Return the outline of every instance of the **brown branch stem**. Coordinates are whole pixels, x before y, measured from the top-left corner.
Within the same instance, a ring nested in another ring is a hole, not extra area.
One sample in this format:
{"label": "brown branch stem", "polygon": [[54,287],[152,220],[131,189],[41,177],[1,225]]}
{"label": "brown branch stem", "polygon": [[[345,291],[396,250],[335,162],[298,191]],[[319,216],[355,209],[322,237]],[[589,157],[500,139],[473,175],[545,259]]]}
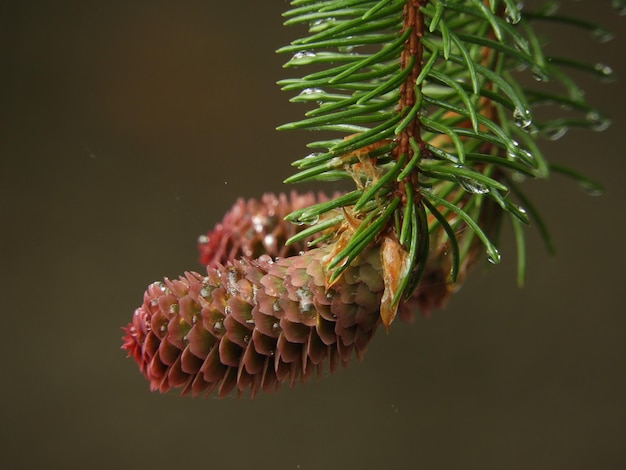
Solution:
{"label": "brown branch stem", "polygon": [[[410,28],[411,33],[407,39],[400,60],[401,66],[404,70],[408,65],[411,58],[415,58],[412,69],[402,85],[400,91],[400,100],[398,106],[398,112],[402,112],[402,110],[413,107],[416,101],[415,86],[416,80],[422,68],[423,47],[421,43],[424,27],[424,20],[423,15],[420,9],[428,0],[407,0],[404,8],[403,17],[403,32]],[[412,137],[421,145],[419,116],[415,116],[412,120],[402,131],[398,137],[397,158],[402,154],[406,154],[410,157],[412,152],[408,140]]]}
{"label": "brown branch stem", "polygon": [[[420,9],[429,0],[407,0],[404,7],[403,16],[403,31],[410,30],[410,34],[405,42],[404,49],[401,54],[400,63],[402,70],[406,69],[412,61],[412,68],[400,89],[400,98],[397,109],[399,113],[414,106],[417,98],[415,91],[416,81],[423,67],[423,47],[420,41],[424,31],[424,17]],[[424,143],[421,138],[419,112],[398,135],[397,145],[394,151],[396,161],[403,155],[407,155],[407,162],[412,158],[413,151],[409,142],[412,137],[421,149],[424,150]],[[407,177],[413,185],[415,191],[418,186],[418,180],[416,171]],[[401,181],[398,186],[399,193],[405,198],[406,194],[405,182]]]}

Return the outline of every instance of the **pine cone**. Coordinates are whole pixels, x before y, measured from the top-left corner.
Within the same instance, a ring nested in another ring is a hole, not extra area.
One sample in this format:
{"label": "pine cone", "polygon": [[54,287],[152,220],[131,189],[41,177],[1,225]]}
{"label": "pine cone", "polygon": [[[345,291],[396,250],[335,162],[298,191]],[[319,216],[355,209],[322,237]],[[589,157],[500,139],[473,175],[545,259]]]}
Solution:
{"label": "pine cone", "polygon": [[208,394],[217,387],[219,397],[223,397],[236,387],[240,394],[248,387],[252,397],[260,390],[271,391],[287,380],[291,386],[297,380],[305,381],[316,371],[320,375],[326,362],[333,373],[339,362],[346,366],[353,350],[361,359],[379,321],[380,300],[384,289],[378,248],[371,248],[353,262],[339,281],[327,290],[322,263],[331,248],[323,247],[293,257],[272,261],[268,255],[253,261],[243,259],[221,266],[207,267],[207,276],[189,272],[178,280],[152,284],[145,293],[143,305],[136,310],[132,322],[125,329],[123,348],[133,357],[150,383],[151,389],[164,392],[174,387],[181,387],[183,394]]}

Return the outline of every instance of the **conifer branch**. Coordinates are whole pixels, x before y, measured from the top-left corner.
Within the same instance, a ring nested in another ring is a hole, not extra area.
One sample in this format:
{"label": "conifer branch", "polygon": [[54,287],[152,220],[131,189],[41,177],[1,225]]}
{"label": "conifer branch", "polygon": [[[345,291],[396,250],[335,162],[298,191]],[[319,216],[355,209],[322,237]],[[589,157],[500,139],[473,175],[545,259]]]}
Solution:
{"label": "conifer branch", "polygon": [[[334,131],[349,134],[342,139],[313,142],[310,147],[321,150],[293,163],[299,171],[285,181],[353,179],[357,189],[334,204],[322,203],[289,215],[288,221],[310,224],[306,234],[320,233],[327,244],[334,238],[341,245],[327,269],[334,281],[368,243],[381,243],[384,238],[394,237],[404,258],[413,260],[409,277],[416,277],[429,256],[421,248],[427,243],[414,222],[428,215],[430,238],[435,233],[450,236],[460,230],[470,230],[481,239],[491,261],[499,261],[494,241],[489,238],[504,213],[513,218],[517,243],[523,253],[520,225],[532,222],[520,204],[529,200],[519,189],[512,191],[510,174],[545,179],[551,169],[535,142],[538,136],[559,137],[571,126],[600,130],[608,125],[608,119],[583,100],[582,92],[567,74],[566,69],[583,70],[606,79],[613,72],[602,64],[589,65],[570,58],[545,58],[540,41],[532,30],[532,21],[552,21],[586,29],[602,40],[608,37],[606,30],[588,22],[558,15],[548,7],[525,13],[514,0],[385,0],[293,0],[286,24],[309,23],[310,35],[278,50],[295,54],[285,67],[319,66],[313,73],[279,82],[285,90],[301,92],[292,101],[318,104],[301,120],[278,128]],[[565,106],[583,114],[583,118],[571,116],[543,121],[533,118],[532,108],[547,104]],[[540,81],[552,79],[562,84],[566,94],[522,86],[517,77],[519,69],[527,69]],[[493,203],[502,211],[491,221],[484,214]],[[473,244],[471,239],[455,254],[464,257]],[[579,173],[559,168],[561,172],[575,176]],[[457,281],[451,267],[450,285]],[[419,282],[419,277],[406,285],[415,287]],[[343,209],[343,219],[335,210]],[[393,213],[388,210],[399,201]],[[460,246],[459,240],[447,243]]]}
{"label": "conifer branch", "polygon": [[[260,201],[238,201],[222,222],[200,240],[201,262],[206,265],[206,276],[194,273],[150,285],[124,334],[123,347],[133,357],[153,388],[163,392],[175,386],[194,395],[216,390],[221,398],[236,389],[239,393],[275,390],[281,383],[298,381],[348,363],[353,351],[361,358],[378,324],[388,328],[397,315],[406,319],[417,306],[425,315],[433,308],[441,308],[485,250],[491,263],[501,261],[496,242],[503,220],[509,217],[518,251],[518,284],[524,282],[526,249],[524,225],[535,224],[550,253],[554,248],[544,221],[518,183],[523,178],[546,178],[551,172],[566,175],[594,195],[602,190],[596,182],[572,169],[548,161],[537,144],[538,137],[560,138],[571,126],[603,131],[610,121],[587,102],[567,70],[572,68],[605,79],[613,74],[605,64],[585,64],[574,58],[545,56],[531,25],[534,21],[554,22],[584,29],[604,41],[609,31],[589,22],[557,14],[549,6],[523,13],[515,0],[291,0],[293,8],[285,13],[286,24],[309,24],[309,35],[280,50],[294,55],[285,67],[314,67],[310,74],[280,82],[285,90],[300,92],[292,101],[316,105],[303,119],[280,128],[332,131],[344,137],[311,142],[314,153],[293,162],[298,171],[286,181],[352,179],[354,190],[334,197],[267,195]],[[568,112],[546,121],[531,114],[540,104],[568,108]],[[538,78],[537,86],[527,87],[518,79],[521,68]],[[562,85],[559,92],[542,86],[548,79]],[[612,0],[614,6],[624,11],[624,0]]]}

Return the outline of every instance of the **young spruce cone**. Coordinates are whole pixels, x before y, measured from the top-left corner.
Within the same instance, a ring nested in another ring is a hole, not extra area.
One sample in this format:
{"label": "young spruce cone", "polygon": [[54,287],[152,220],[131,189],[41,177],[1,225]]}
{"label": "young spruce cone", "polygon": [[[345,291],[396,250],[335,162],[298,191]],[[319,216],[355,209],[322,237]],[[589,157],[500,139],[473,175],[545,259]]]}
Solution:
{"label": "young spruce cone", "polygon": [[164,392],[173,387],[182,387],[182,394],[207,394],[217,388],[219,397],[224,397],[236,386],[240,394],[248,387],[252,397],[260,390],[271,391],[287,380],[291,386],[298,379],[305,381],[316,371],[320,375],[327,361],[333,373],[339,362],[346,365],[353,350],[361,358],[378,323],[381,297],[384,289],[378,249],[370,249],[352,263],[340,280],[327,290],[322,263],[330,251],[330,247],[322,247],[293,257],[272,261],[268,255],[253,261],[243,259],[221,266],[207,268],[207,276],[189,272],[177,280],[151,284],[145,294],[143,305],[135,311],[132,323],[125,327],[124,347],[134,358],[150,383],[151,389]]}
{"label": "young spruce cone", "polygon": [[[353,262],[337,282],[327,289],[323,266],[333,246],[325,246],[307,251],[305,241],[284,247],[284,241],[300,229],[284,221],[284,216],[293,210],[316,202],[315,196],[292,193],[290,197],[266,194],[261,201],[237,201],[221,223],[200,240],[201,261],[207,265],[207,276],[189,272],[177,280],[153,283],[145,293],[143,305],[135,311],[132,322],[125,328],[123,348],[133,357],[150,383],[151,389],[164,392],[172,388],[182,388],[182,394],[208,394],[217,387],[219,398],[237,387],[239,394],[249,387],[251,396],[262,390],[275,390],[283,382],[305,381],[316,372],[319,376],[327,362],[332,374],[340,362],[346,366],[353,351],[361,359],[380,319],[380,307],[384,286],[379,246],[372,246]],[[420,285],[412,298],[399,306],[398,316],[409,321],[417,306],[425,315],[433,308],[441,308],[456,287],[447,281],[450,265],[444,234],[436,231],[431,237],[431,255]],[[473,249],[461,267],[460,282],[473,263],[479,250]],[[252,261],[249,256],[259,254],[263,249],[267,253]]]}

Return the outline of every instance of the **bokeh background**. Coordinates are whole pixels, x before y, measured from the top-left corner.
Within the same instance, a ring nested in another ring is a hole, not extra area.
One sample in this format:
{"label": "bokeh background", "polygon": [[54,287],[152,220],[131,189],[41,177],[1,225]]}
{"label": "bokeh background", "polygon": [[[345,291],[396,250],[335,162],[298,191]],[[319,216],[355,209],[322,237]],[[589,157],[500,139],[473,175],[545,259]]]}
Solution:
{"label": "bokeh background", "polygon": [[164,468],[351,469],[371,468],[478,469],[626,469],[626,313],[624,308],[625,104],[624,18],[617,15],[606,1],[563,1],[562,12],[598,21],[617,33],[606,45],[579,31],[558,27],[551,32],[550,52],[610,64],[623,80],[604,84],[577,74],[590,100],[615,120],[606,133],[572,132],[559,141],[542,146],[555,161],[570,164],[606,184],[606,196],[592,198],[565,177],[529,185],[531,194],[548,221],[557,246],[557,258],[549,258],[535,232],[530,231],[528,281],[522,290],[515,285],[515,251],[508,231],[502,242],[503,264],[479,268],[446,309],[412,325],[394,324],[389,335],[379,332],[364,361],[323,380],[249,400],[190,399],[152,393],[133,362],[120,349],[121,326],[126,324],[149,282],[197,268],[196,237],[214,225],[237,198],[287,189],[280,182],[291,173],[290,162],[306,153],[307,133],[276,133],[275,126],[300,117],[303,109],[290,103],[274,82],[295,73],[280,68],[285,59],[273,51],[303,33],[301,29],[280,27],[285,1],[58,0],[53,2],[2,0],[0,4],[0,261],[2,384],[0,395],[0,467],[8,469]]}

